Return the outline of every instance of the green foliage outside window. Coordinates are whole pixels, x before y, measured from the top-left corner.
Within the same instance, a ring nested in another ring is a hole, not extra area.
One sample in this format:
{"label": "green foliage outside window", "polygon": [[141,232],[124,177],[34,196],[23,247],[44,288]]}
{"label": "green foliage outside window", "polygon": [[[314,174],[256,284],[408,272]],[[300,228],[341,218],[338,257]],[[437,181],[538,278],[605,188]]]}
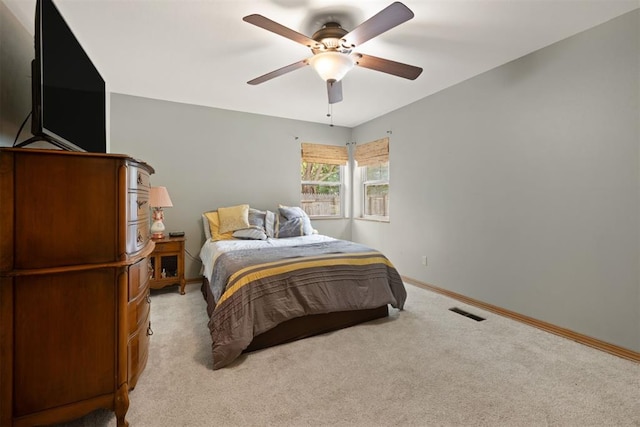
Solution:
{"label": "green foliage outside window", "polygon": [[325,194],[340,194],[340,186],[332,185],[322,185],[321,182],[340,184],[341,180],[340,173],[340,165],[335,165],[314,163],[310,163],[303,161],[301,164],[302,193]]}

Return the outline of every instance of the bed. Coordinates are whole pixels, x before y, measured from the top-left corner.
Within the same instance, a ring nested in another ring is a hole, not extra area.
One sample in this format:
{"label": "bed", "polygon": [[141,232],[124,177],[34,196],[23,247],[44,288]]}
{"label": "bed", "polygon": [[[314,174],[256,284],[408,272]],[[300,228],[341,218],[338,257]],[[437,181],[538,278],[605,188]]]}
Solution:
{"label": "bed", "polygon": [[[213,368],[218,369],[228,365],[243,353],[346,327],[387,316],[389,305],[402,310],[406,297],[406,291],[399,274],[389,260],[380,252],[359,244],[305,231],[301,226],[299,236],[282,235],[277,232],[264,238],[218,238],[211,223],[214,234],[201,246],[200,257],[203,263],[203,279],[202,292],[207,304],[208,325],[212,341]],[[256,230],[264,226],[249,225]]]}

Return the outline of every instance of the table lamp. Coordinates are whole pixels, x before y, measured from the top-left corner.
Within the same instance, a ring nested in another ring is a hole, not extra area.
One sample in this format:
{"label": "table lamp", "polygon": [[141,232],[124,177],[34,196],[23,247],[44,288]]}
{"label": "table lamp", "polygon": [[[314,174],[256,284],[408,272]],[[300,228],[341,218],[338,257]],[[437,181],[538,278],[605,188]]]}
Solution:
{"label": "table lamp", "polygon": [[150,206],[153,210],[152,217],[153,222],[150,229],[153,239],[160,239],[164,237],[164,233],[165,227],[163,223],[164,217],[163,208],[173,206],[166,187],[160,186],[156,187],[151,187],[150,192]]}

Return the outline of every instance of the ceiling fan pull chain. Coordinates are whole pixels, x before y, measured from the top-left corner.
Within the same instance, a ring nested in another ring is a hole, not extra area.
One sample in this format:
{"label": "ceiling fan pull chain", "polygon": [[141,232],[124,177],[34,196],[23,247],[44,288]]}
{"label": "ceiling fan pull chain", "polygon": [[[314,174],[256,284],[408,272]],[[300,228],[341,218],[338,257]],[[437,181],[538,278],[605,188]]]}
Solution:
{"label": "ceiling fan pull chain", "polygon": [[335,126],[333,124],[332,104],[330,103],[328,103],[328,110],[327,117],[331,118],[330,119],[330,122],[329,126],[331,127]]}

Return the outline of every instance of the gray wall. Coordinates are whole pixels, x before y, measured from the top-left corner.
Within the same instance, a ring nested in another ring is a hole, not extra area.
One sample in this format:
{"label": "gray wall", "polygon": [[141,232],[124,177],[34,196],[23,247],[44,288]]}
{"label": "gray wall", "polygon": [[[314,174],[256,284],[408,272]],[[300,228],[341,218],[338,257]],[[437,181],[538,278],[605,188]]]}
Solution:
{"label": "gray wall", "polygon": [[[0,146],[12,146],[20,125],[31,111],[31,62],[34,57],[34,44],[33,37],[15,17],[3,2],[0,2]],[[25,125],[26,131],[23,131],[19,140],[27,139],[30,135],[30,120]]]}
{"label": "gray wall", "polygon": [[[300,205],[300,142],[307,142],[340,145],[347,144],[351,134],[351,129],[285,119],[116,94],[111,95],[111,147],[113,152],[125,153],[145,161],[154,167],[156,172],[152,177],[152,185],[166,186],[175,207],[165,209],[165,225],[167,229],[185,231],[187,239],[187,250],[192,257],[187,256],[187,278],[198,278],[200,273],[199,250],[204,240],[200,216],[203,212],[224,206],[247,203],[258,208],[275,210],[279,204]],[[313,220],[312,225],[322,233],[340,238],[350,238],[350,221],[346,219],[339,220]]]}
{"label": "gray wall", "polygon": [[[353,135],[357,143],[384,137],[387,130],[393,130],[390,142],[391,175],[390,224],[354,220],[352,239],[384,250],[403,275],[640,352],[639,202],[639,43],[640,11],[635,11],[476,77],[356,128]],[[423,254],[429,258],[427,268],[420,263]]]}

